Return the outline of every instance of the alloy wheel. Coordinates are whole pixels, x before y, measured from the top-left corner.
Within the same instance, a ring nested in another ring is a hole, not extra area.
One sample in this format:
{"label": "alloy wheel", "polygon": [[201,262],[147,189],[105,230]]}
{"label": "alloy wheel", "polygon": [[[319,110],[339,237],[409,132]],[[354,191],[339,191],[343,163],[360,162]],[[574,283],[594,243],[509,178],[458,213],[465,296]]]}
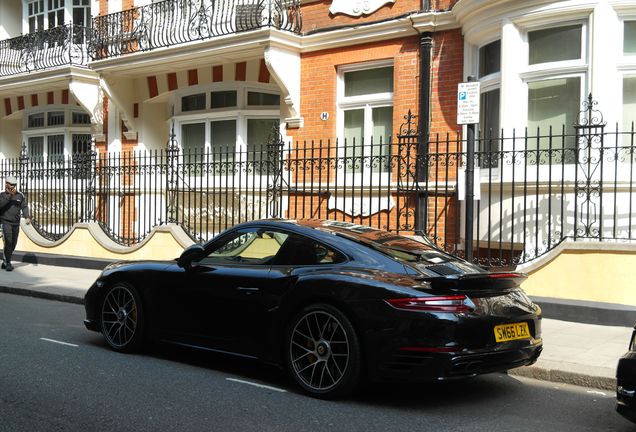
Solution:
{"label": "alloy wheel", "polygon": [[290,348],[290,359],[294,374],[310,390],[321,392],[327,391],[337,386],[346,374],[350,356],[350,344],[345,330],[339,320],[333,315],[324,311],[312,311],[302,316],[297,322],[291,333]]}
{"label": "alloy wheel", "polygon": [[134,295],[127,287],[119,285],[112,288],[107,294],[103,303],[101,320],[103,333],[108,343],[115,348],[124,348],[128,346],[133,342],[138,326],[138,307]]}

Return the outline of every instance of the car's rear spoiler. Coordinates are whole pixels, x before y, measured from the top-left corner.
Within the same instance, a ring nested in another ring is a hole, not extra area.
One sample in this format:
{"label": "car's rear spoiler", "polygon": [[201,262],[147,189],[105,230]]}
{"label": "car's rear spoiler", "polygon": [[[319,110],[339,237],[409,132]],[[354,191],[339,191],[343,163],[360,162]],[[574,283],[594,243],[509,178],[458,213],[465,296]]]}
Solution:
{"label": "car's rear spoiler", "polygon": [[445,289],[461,291],[468,290],[468,291],[477,290],[493,290],[497,291],[506,290],[518,287],[521,283],[527,279],[527,274],[516,272],[493,272],[491,273],[473,273],[454,275],[435,277],[418,278],[418,280],[429,282],[433,289]]}

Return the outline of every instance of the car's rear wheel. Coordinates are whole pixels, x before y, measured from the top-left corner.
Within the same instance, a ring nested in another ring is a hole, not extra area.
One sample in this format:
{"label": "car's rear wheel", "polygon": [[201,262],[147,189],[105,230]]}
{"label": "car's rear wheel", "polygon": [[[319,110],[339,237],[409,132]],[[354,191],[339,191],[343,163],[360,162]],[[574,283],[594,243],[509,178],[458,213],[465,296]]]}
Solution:
{"label": "car's rear wheel", "polygon": [[303,309],[293,320],[287,335],[286,344],[286,357],[288,367],[293,377],[306,393],[316,397],[325,398],[342,397],[354,390],[360,379],[361,362],[360,345],[355,331],[349,319],[339,309],[327,304],[316,304]]}
{"label": "car's rear wheel", "polygon": [[101,312],[101,330],[104,337],[109,346],[115,350],[123,352],[130,352],[139,348],[143,341],[143,313],[140,296],[137,291],[132,285],[125,283],[116,283],[107,290],[102,303]]}

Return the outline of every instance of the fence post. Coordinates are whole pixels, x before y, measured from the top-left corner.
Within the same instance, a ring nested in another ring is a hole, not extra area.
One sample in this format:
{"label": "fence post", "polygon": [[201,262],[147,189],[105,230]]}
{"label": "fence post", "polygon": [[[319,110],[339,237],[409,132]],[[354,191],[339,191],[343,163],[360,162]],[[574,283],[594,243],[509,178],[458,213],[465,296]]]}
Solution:
{"label": "fence post", "polygon": [[[267,171],[266,175],[268,179],[266,197],[267,195],[266,208],[266,213],[267,217],[274,217],[281,218],[285,216],[282,213],[282,205],[278,202],[281,199],[283,182],[283,165],[284,161],[283,150],[284,140],[276,123],[272,128],[267,145]],[[273,177],[271,183],[269,177]]]}
{"label": "fence post", "polygon": [[174,120],[173,122],[169,140],[167,144],[166,153],[166,223],[178,223],[177,210],[177,186],[178,172],[177,174],[178,164],[179,148],[174,131]]}
{"label": "fence post", "polygon": [[20,172],[19,177],[21,178],[20,187],[22,192],[26,194],[29,188],[28,183],[28,164],[29,160],[27,144],[23,141],[21,148],[19,160],[20,160]]}
{"label": "fence post", "polygon": [[[465,173],[466,177],[465,184],[466,189],[465,194],[465,259],[470,262],[473,262],[473,235],[474,213],[474,167],[475,137],[476,123],[468,123],[467,128],[466,155],[466,166]],[[472,76],[468,76],[468,82],[474,82],[477,80]]]}

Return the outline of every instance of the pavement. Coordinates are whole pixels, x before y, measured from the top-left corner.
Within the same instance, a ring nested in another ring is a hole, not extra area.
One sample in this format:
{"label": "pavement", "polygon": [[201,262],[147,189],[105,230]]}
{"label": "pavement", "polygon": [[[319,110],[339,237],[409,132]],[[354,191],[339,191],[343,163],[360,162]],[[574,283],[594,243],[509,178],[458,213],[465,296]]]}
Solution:
{"label": "pavement", "polygon": [[[631,327],[588,324],[544,318],[542,324],[544,344],[544,349],[536,365],[510,370],[509,374],[550,381],[615,391],[616,385],[615,373],[618,360],[627,350],[632,331]],[[0,271],[0,292],[31,296],[79,304],[83,304],[83,298],[86,291],[99,275],[100,270],[74,267],[16,262],[14,272]]]}

